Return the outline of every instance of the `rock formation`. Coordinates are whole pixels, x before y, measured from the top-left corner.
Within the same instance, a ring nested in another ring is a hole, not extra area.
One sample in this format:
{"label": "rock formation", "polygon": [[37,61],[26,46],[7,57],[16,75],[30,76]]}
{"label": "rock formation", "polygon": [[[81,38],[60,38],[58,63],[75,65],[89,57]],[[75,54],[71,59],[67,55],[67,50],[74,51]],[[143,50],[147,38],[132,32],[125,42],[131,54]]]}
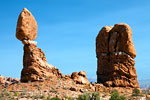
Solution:
{"label": "rock formation", "polygon": [[5,85],[3,86],[10,85],[16,83],[20,82],[19,81],[19,79],[15,78],[8,77],[4,77],[0,75],[0,85]]}
{"label": "rock formation", "polygon": [[73,72],[71,76],[71,77],[76,83],[83,84],[88,84],[89,82],[86,76],[86,72],[84,71],[80,71],[79,73],[77,72]]}
{"label": "rock formation", "polygon": [[23,68],[21,74],[21,80],[22,82],[33,81],[42,81],[52,76],[52,77],[63,78],[70,80],[70,79],[76,82],[76,83],[83,84],[88,84],[89,82],[86,76],[86,72],[82,71],[80,71],[76,76],[75,71],[72,75],[63,75],[58,69],[53,66],[49,64],[48,63],[45,57],[45,55],[43,51],[39,48],[37,48],[37,43],[38,42],[32,41],[36,39],[37,35],[37,24],[34,17],[32,15],[26,8],[24,8],[20,15],[18,19],[16,31],[16,35],[17,39],[21,40],[24,45],[24,49],[23,64]]}
{"label": "rock formation", "polygon": [[16,35],[17,39],[21,40],[24,45],[24,49],[23,64],[23,68],[21,74],[21,81],[32,81],[43,80],[50,76],[53,73],[50,73],[50,69],[51,70],[55,67],[47,63],[44,52],[39,48],[37,48],[37,43],[38,42],[32,41],[36,39],[37,35],[37,24],[34,18],[30,12],[25,8],[24,8],[20,15],[18,19],[16,31]]}
{"label": "rock formation", "polygon": [[25,7],[19,16],[17,24],[16,33],[16,35],[17,39],[21,40],[21,41],[25,39],[26,40],[35,40],[37,36],[37,24],[35,19],[29,11],[28,11]]}
{"label": "rock formation", "polygon": [[24,66],[22,71],[21,74],[21,81],[30,81],[28,80],[34,81],[39,80],[43,80],[50,76],[51,75],[50,70],[55,67],[47,63],[47,60],[46,60],[44,52],[41,52],[43,51],[39,48],[37,48],[36,43],[32,41],[31,43],[29,39],[28,41],[26,40],[23,41],[24,45],[24,51],[23,62],[23,66]]}
{"label": "rock formation", "polygon": [[129,87],[138,88],[139,86],[137,79],[136,68],[135,70],[134,64],[135,66],[135,62],[134,58],[136,57],[136,53],[132,38],[132,32],[130,27],[126,24],[120,23],[122,24],[115,24],[114,27],[110,26],[106,26],[101,29],[96,39],[96,46],[97,64],[98,64],[97,69],[97,82],[100,83],[104,84],[105,86],[120,87]]}

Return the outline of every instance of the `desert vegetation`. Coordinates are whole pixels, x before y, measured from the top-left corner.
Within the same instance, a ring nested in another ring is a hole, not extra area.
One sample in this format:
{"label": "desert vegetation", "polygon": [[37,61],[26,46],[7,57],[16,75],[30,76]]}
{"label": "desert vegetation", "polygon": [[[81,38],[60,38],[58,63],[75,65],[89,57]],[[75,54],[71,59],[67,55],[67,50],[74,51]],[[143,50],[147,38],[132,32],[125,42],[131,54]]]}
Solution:
{"label": "desert vegetation", "polygon": [[[97,91],[94,92],[90,91],[90,89],[89,85],[86,85],[79,88],[75,87],[70,89],[70,88],[66,86],[69,84],[65,85],[62,81],[62,86],[67,87],[63,89],[65,90],[59,90],[58,85],[60,85],[58,81],[61,81],[56,79],[57,83],[51,87],[50,85],[46,84],[47,83],[52,84],[48,81],[52,78],[48,79],[46,83],[42,82],[38,83],[36,82],[18,83],[13,84],[4,86],[0,85],[0,100],[146,100],[148,97],[150,93],[149,92],[150,90],[146,90],[142,91],[142,94],[137,88],[133,89],[133,93],[128,93],[127,91],[123,93],[119,91],[116,89],[114,89],[110,92],[104,89],[101,92]],[[76,83],[72,83],[70,84],[74,84]],[[82,89],[82,93],[81,91],[80,89]],[[45,89],[46,87],[47,89],[47,90]],[[74,95],[75,94],[77,95]]]}

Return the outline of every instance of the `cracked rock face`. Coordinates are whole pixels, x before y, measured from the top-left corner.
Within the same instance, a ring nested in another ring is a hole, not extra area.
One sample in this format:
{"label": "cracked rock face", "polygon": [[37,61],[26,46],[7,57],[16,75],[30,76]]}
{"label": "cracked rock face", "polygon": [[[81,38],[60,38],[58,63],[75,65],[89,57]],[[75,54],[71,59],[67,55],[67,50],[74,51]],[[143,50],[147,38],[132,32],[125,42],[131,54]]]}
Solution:
{"label": "cracked rock face", "polygon": [[135,66],[135,62],[134,58],[136,57],[136,53],[132,38],[132,33],[131,28],[126,24],[123,23],[119,24],[115,24],[114,27],[110,26],[106,26],[101,29],[96,39],[96,46],[97,64],[98,64],[97,69],[97,82],[100,83],[104,84],[105,86],[118,87],[129,87],[138,88],[139,86],[137,79],[136,68],[135,70],[134,64]]}
{"label": "cracked rock face", "polygon": [[23,82],[29,81],[33,81],[44,80],[48,77],[52,75],[52,73],[50,72],[54,67],[55,69],[55,67],[47,63],[47,60],[46,60],[44,52],[39,48],[37,48],[36,43],[33,42],[35,41],[30,42],[24,41],[24,49],[23,64],[23,68],[21,74],[21,81],[25,81]]}
{"label": "cracked rock face", "polygon": [[17,39],[22,40],[20,41],[25,40],[35,40],[37,36],[37,24],[35,19],[29,11],[25,8],[24,8],[22,12],[20,14],[17,22],[16,35]]}

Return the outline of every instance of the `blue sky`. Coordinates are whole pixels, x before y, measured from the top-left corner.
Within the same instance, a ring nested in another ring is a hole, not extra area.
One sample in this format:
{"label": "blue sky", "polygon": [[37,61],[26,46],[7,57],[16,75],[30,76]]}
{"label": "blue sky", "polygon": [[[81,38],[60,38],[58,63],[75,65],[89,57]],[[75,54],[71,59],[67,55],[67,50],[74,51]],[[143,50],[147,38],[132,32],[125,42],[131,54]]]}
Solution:
{"label": "blue sky", "polygon": [[38,43],[38,47],[42,49],[46,55],[49,64],[53,65],[60,69],[63,74],[70,74],[75,71],[79,71],[82,70],[86,71],[89,78],[96,77],[97,61],[95,51],[95,39],[100,29],[104,26],[109,25],[113,25],[117,23],[126,23],[130,25],[132,29],[133,35],[133,42],[134,42],[137,54],[135,66],[138,74],[138,79],[148,79],[150,75],[150,52],[149,54],[150,48],[150,4],[150,0],[96,0],[0,0],[0,7],[1,10],[0,15],[0,63],[0,74],[4,76],[20,77],[21,70],[23,66],[23,45],[20,41],[16,39],[15,35],[17,20],[20,13],[24,7],[28,9],[34,16],[38,24],[38,36],[36,40]]}

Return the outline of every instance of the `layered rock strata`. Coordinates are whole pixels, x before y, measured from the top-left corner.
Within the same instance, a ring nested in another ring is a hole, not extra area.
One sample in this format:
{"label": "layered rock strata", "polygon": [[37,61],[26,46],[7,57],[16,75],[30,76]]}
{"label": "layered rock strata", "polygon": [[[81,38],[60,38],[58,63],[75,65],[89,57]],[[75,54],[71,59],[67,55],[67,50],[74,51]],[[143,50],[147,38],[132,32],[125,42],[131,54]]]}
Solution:
{"label": "layered rock strata", "polygon": [[43,80],[50,76],[51,76],[52,72],[51,74],[50,71],[52,68],[56,68],[55,67],[49,64],[48,63],[45,56],[44,52],[39,48],[38,49],[36,43],[37,45],[37,43],[33,41],[29,41],[25,40],[23,41],[24,45],[24,49],[23,64],[23,68],[21,74],[21,81],[34,81]]}
{"label": "layered rock strata", "polygon": [[37,35],[37,24],[34,17],[33,16],[25,7],[19,16],[17,23],[16,34],[17,39],[21,40],[24,45],[24,49],[23,64],[23,68],[21,74],[21,81],[25,82],[26,81],[36,81],[43,80],[50,76],[54,73],[52,73],[52,69],[55,69],[55,67],[47,63],[44,52],[39,48],[37,48],[37,43],[38,42],[32,41],[36,39]]}
{"label": "layered rock strata", "polygon": [[97,64],[97,82],[100,83],[104,84],[105,86],[118,87],[129,87],[138,88],[139,86],[137,79],[137,75],[135,67],[135,62],[134,58],[136,57],[136,53],[132,38],[132,33],[131,28],[126,24],[123,23],[119,24],[115,24],[114,27],[110,26],[106,26],[102,28],[96,38],[96,46]]}
{"label": "layered rock strata", "polygon": [[57,68],[52,65],[48,64],[48,63],[45,56],[44,52],[39,48],[37,48],[37,43],[38,42],[32,41],[36,39],[37,35],[37,24],[34,17],[33,16],[25,7],[19,16],[17,24],[16,33],[16,35],[17,39],[21,40],[24,45],[24,49],[23,64],[23,68],[21,72],[21,80],[22,82],[35,81],[43,81],[51,77],[64,78],[70,80],[70,79],[76,82],[76,83],[83,84],[88,84],[89,82],[86,76],[86,72],[82,71],[78,72],[80,73],[75,72],[71,75],[63,75]]}

